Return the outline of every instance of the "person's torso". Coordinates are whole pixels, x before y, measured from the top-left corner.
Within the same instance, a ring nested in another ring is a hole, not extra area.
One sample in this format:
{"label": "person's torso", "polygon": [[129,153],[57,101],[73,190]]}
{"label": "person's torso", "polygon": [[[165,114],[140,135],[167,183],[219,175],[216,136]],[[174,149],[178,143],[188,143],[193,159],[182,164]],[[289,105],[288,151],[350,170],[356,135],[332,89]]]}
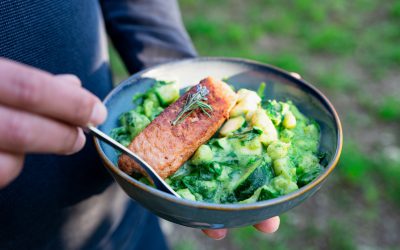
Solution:
{"label": "person's torso", "polygon": [[[119,242],[125,242],[127,237],[136,238],[132,235],[147,216],[147,212],[136,204],[128,200],[106,172],[95,151],[92,140],[88,137],[88,142],[83,151],[72,156],[38,155],[28,155],[22,173],[11,185],[0,191],[0,248],[26,249],[31,248],[88,248],[110,244],[118,246]],[[112,86],[110,71],[108,65],[106,37],[100,7],[97,0],[40,0],[30,1],[0,0],[0,56],[15,60],[56,74],[69,73],[76,74],[81,80],[85,88],[102,98],[111,90]],[[136,213],[129,216],[126,212],[134,208]],[[121,223],[123,217],[129,222]],[[132,230],[117,230],[124,227]]]}

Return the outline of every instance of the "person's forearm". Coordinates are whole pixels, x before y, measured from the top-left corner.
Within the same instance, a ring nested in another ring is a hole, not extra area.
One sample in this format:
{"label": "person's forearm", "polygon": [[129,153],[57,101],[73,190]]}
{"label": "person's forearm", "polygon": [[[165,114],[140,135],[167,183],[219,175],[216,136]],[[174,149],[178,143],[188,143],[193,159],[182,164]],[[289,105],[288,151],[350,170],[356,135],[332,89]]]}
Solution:
{"label": "person's forearm", "polygon": [[133,73],[146,67],[176,59],[196,56],[196,52],[187,33],[182,23],[178,5],[176,0],[100,0],[108,33],[114,45],[120,54],[130,73]]}

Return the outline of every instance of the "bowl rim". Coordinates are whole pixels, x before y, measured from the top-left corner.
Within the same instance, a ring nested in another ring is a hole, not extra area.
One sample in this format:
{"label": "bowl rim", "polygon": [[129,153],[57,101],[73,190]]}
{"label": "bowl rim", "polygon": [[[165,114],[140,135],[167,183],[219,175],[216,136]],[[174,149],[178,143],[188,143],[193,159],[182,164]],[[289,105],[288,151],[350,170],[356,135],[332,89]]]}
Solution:
{"label": "bowl rim", "polygon": [[248,59],[233,57],[196,57],[171,61],[161,64],[149,67],[138,72],[125,79],[116,87],[110,91],[103,101],[104,105],[108,102],[116,92],[120,91],[125,85],[129,84],[134,80],[138,79],[144,74],[159,67],[170,65],[195,62],[210,61],[222,61],[232,63],[241,63],[248,64],[259,67],[267,68],[290,80],[307,88],[311,91],[328,110],[333,116],[337,132],[337,142],[335,154],[326,167],[324,173],[319,176],[310,183],[291,193],[272,199],[243,204],[239,203],[227,204],[221,204],[198,201],[193,201],[176,197],[171,194],[166,193],[138,181],[121,170],[110,161],[102,150],[98,139],[94,137],[95,146],[106,167],[115,174],[121,177],[129,183],[142,191],[151,193],[159,198],[168,200],[170,202],[185,206],[192,207],[198,209],[203,209],[221,211],[229,211],[252,210],[280,204],[299,197],[316,187],[326,179],[337,165],[342,150],[343,138],[342,126],[338,115],[334,107],[325,95],[315,87],[300,77],[295,77],[289,72],[274,66]]}

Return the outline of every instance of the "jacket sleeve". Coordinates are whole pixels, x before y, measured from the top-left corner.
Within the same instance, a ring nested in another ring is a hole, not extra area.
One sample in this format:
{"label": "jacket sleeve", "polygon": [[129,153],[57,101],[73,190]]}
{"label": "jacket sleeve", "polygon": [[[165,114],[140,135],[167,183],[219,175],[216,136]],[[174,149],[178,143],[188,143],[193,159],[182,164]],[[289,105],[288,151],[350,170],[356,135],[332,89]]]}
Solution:
{"label": "jacket sleeve", "polygon": [[120,54],[129,72],[133,73],[149,66],[176,59],[196,56],[196,52],[182,22],[178,4],[176,0],[100,0],[108,34],[117,50]]}

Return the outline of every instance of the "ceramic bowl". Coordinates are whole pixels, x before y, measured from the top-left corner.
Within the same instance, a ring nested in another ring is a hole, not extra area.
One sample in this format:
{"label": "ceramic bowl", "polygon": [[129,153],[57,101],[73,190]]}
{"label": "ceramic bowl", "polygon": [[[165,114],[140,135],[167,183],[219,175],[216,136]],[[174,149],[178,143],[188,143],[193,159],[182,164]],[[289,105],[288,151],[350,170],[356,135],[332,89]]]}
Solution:
{"label": "ceramic bowl", "polygon": [[214,204],[202,202],[191,201],[175,197],[139,182],[119,169],[117,165],[118,154],[113,148],[95,139],[96,146],[105,166],[113,177],[127,194],[133,199],[160,217],[175,223],[196,228],[225,228],[249,225],[280,214],[298,205],[311,196],[318,190],[337,164],[342,146],[342,131],[339,118],[334,108],[327,98],[318,90],[295,74],[284,71],[275,67],[248,60],[231,58],[197,58],[171,62],[146,69],[133,75],[119,85],[105,98],[104,102],[109,112],[107,121],[98,128],[108,134],[112,129],[118,126],[117,121],[120,114],[134,108],[132,97],[137,93],[141,93],[147,90],[157,79],[178,81],[183,89],[196,84],[202,79],[209,76],[219,79],[223,79],[237,89],[242,88],[257,90],[261,82],[266,82],[265,94],[267,98],[282,100],[290,99],[306,115],[316,120],[321,128],[321,136],[320,151],[326,152],[327,156],[324,163],[326,169],[320,176],[307,185],[294,192],[274,199],[247,204]]}

